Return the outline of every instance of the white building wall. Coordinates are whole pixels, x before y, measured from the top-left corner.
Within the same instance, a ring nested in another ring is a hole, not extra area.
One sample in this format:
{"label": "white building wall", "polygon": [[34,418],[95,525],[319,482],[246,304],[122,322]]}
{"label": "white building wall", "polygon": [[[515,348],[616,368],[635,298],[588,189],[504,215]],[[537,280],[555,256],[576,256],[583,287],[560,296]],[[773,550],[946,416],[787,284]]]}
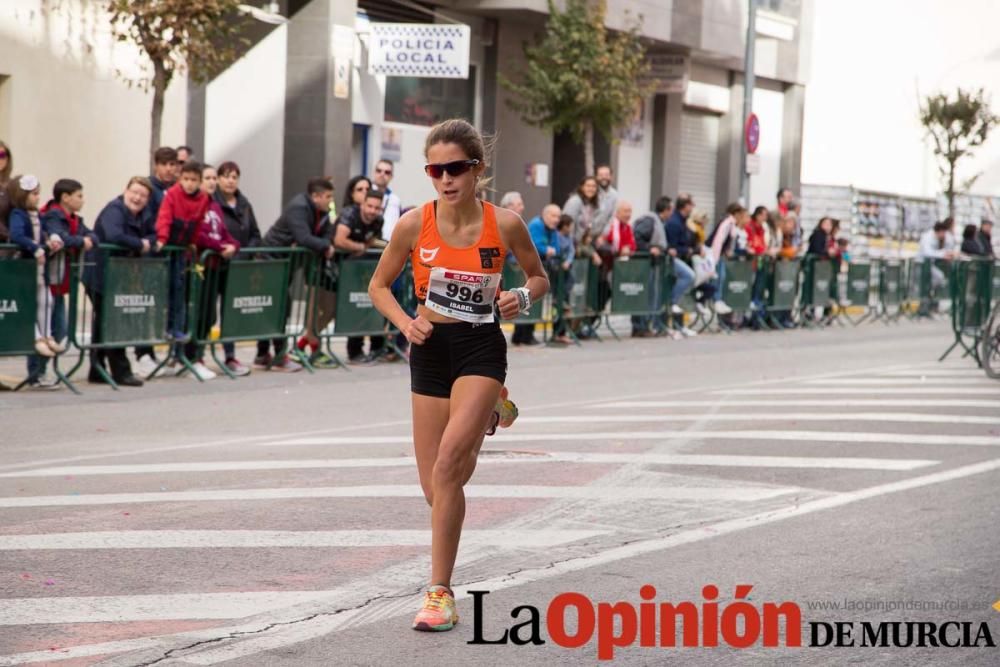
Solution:
{"label": "white building wall", "polygon": [[[83,214],[90,224],[108,200],[122,192],[130,176],[149,174],[149,141],[152,94],[126,85],[113,74],[118,69],[137,74],[138,53],[131,46],[112,41],[109,23],[100,3],[84,0],[69,0],[45,4],[56,9],[45,14],[41,0],[0,0],[0,137],[12,147],[15,173],[33,173],[41,179],[43,199],[49,198],[54,180],[66,176],[84,183],[86,203]],[[161,143],[175,146],[184,142],[186,110],[186,78],[178,75],[166,93]]]}
{"label": "white building wall", "polygon": [[[920,196],[932,196],[942,188],[935,160],[918,119],[918,100],[929,93],[983,87],[993,96],[994,112],[1000,112],[1000,44],[995,26],[1000,25],[1000,4],[994,0],[961,0],[953,3],[936,0],[840,0],[815,3],[810,81],[806,89],[802,182],[836,185],[853,185],[867,189]],[[1000,130],[959,169],[962,179],[983,171],[973,190],[978,193],[1000,192]]]}
{"label": "white building wall", "polygon": [[760,139],[757,152],[760,162],[760,171],[750,177],[750,199],[748,203],[751,209],[759,205],[770,206],[774,201],[776,192],[780,186],[780,170],[784,105],[784,93],[760,88],[755,88],[753,95],[753,111],[759,118],[761,129]]}
{"label": "white building wall", "polygon": [[225,161],[235,161],[241,168],[240,188],[252,204],[263,233],[278,217],[282,209],[282,174],[284,139],[284,107],[285,101],[287,29],[282,25],[256,45],[241,59],[208,85],[206,95],[205,160],[216,166]]}
{"label": "white building wall", "polygon": [[631,142],[624,140],[618,145],[618,173],[615,179],[620,198],[632,204],[634,218],[650,210],[651,191],[650,193],[653,150],[653,97],[645,100],[641,142]]}

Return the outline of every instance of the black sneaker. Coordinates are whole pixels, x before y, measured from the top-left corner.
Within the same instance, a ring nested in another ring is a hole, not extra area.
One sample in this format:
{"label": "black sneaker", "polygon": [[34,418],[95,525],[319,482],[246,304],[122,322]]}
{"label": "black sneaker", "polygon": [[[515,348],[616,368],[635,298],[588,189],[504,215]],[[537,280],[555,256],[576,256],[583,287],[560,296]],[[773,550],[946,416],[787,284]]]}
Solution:
{"label": "black sneaker", "polygon": [[352,365],[369,365],[375,362],[371,355],[365,354],[360,354],[358,355],[353,355],[348,357],[348,363]]}

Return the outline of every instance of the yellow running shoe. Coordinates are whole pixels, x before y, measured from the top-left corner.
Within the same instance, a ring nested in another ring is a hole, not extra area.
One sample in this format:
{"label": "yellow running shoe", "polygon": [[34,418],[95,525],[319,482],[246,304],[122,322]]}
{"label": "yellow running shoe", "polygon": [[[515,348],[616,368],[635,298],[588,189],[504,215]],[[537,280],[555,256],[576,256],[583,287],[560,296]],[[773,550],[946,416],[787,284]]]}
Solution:
{"label": "yellow running shoe", "polygon": [[412,626],[414,630],[423,631],[447,631],[452,629],[459,620],[454,597],[447,587],[440,585],[436,585],[431,587],[426,591],[423,606],[416,616]]}
{"label": "yellow running shoe", "polygon": [[500,394],[494,409],[490,427],[487,431],[487,435],[494,435],[498,427],[509,428],[514,422],[518,415],[518,407],[508,398],[509,392],[506,387],[502,387]]}

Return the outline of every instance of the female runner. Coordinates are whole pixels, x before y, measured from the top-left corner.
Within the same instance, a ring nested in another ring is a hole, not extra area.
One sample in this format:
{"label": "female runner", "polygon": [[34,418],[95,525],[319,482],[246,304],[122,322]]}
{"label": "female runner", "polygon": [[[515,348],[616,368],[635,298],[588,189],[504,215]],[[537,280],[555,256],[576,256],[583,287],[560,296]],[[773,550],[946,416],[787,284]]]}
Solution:
{"label": "female runner", "polygon": [[[451,583],[465,512],[464,486],[472,476],[486,432],[513,422],[517,410],[506,398],[506,341],[494,312],[511,320],[548,292],[549,284],[524,222],[517,214],[479,199],[486,159],[484,143],[478,131],[464,120],[447,120],[432,128],[425,142],[426,170],[439,198],[401,216],[368,288],[374,306],[405,335],[411,344],[410,361],[414,448],[421,486],[431,510],[432,540],[430,585],[412,627],[417,630],[443,631],[452,629],[458,620]],[[409,257],[411,261],[418,306],[415,319],[406,314],[389,290]],[[526,286],[500,291],[500,280],[507,249],[513,252],[527,276]]]}

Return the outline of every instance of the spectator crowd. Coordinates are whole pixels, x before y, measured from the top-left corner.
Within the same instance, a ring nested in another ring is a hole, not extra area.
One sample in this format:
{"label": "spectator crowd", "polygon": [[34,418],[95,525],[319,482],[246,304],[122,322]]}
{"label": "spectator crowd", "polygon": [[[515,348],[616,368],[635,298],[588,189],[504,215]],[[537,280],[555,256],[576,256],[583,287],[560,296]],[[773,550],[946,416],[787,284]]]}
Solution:
{"label": "spectator crowd", "polygon": [[[371,174],[351,178],[338,206],[330,178],[314,178],[287,203],[279,218],[262,234],[250,200],[240,188],[241,166],[229,160],[216,167],[199,161],[190,146],[155,150],[151,175],[130,177],[121,194],[105,204],[90,228],[83,219],[84,185],[66,177],[48,186],[29,173],[15,173],[11,148],[0,140],[0,243],[14,243],[20,256],[37,260],[37,306],[34,354],[27,359],[28,385],[41,389],[59,386],[47,369],[50,360],[67,349],[67,304],[71,261],[86,252],[85,291],[93,306],[92,341],[101,341],[100,317],[105,285],[97,255],[102,244],[114,245],[116,254],[155,256],[169,246],[190,249],[169,254],[169,297],[166,338],[172,343],[165,360],[151,347],[135,347],[132,360],[124,348],[91,350],[89,382],[139,386],[152,374],[191,371],[203,381],[216,377],[197,342],[206,340],[217,313],[216,301],[226,282],[227,262],[242,250],[298,247],[314,254],[334,282],[340,264],[384,246],[405,209],[391,186],[394,164],[380,159]],[[727,263],[744,259],[753,263],[809,256],[830,259],[843,271],[851,260],[848,240],[837,219],[824,216],[806,239],[802,231],[801,206],[790,189],[781,188],[773,206],[730,204],[718,221],[711,221],[689,192],[659,197],[650,211],[640,211],[618,194],[610,165],[599,165],[592,176],[585,176],[561,206],[553,201],[538,211],[527,211],[520,192],[504,192],[498,204],[521,215],[552,282],[568,293],[573,283],[571,265],[580,258],[596,266],[598,303],[603,306],[611,296],[610,279],[616,265],[640,252],[655,265],[670,264],[674,277],[669,294],[660,294],[661,281],[649,280],[650,304],[666,304],[658,313],[631,317],[631,336],[681,339],[697,335],[685,322],[683,301],[688,298],[700,315],[721,317],[730,327],[763,328],[764,273],[758,270],[752,289],[752,308],[738,313],[724,300]],[[951,218],[938,223],[920,238],[919,257],[936,261],[931,270],[934,287],[945,282],[945,263],[961,256],[992,256],[991,222],[966,226],[959,241]],[[214,250],[219,279],[214,292],[204,295],[211,317],[202,319],[196,332],[186,323],[185,265],[194,254]],[[338,363],[323,350],[318,334],[332,321],[334,308],[317,292],[305,332],[293,345],[316,367],[332,367]],[[396,361],[406,342],[400,335],[389,346],[385,336],[374,336],[348,338],[348,363],[359,365]],[[259,341],[251,368],[259,371],[296,372],[303,368],[289,353],[287,337]],[[596,318],[573,317],[570,312],[555,312],[552,342],[562,344],[592,336]],[[226,370],[232,376],[246,376],[252,370],[238,359],[232,342],[222,345]],[[539,345],[534,324],[517,324],[510,342],[516,346]],[[790,312],[770,312],[783,327],[796,327]],[[404,284],[399,280],[393,288],[401,298]]]}

